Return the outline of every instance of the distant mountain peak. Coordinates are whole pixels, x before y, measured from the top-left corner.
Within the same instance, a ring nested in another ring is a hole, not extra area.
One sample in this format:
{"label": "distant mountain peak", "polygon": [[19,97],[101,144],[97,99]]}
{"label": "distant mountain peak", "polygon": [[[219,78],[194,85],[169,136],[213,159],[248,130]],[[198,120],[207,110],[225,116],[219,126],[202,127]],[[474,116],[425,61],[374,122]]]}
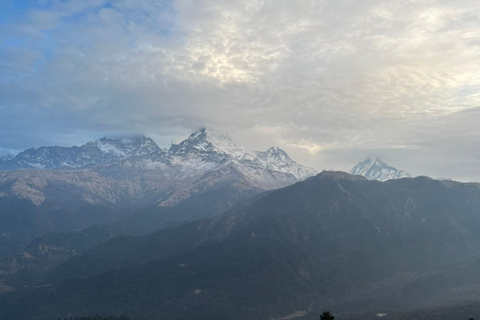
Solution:
{"label": "distant mountain peak", "polygon": [[314,175],[317,173],[314,169],[306,167],[299,165],[293,160],[289,156],[283,149],[274,146],[263,152],[261,151],[256,153],[257,158],[261,161],[262,165],[268,169],[278,171],[287,172],[302,180]]}
{"label": "distant mountain peak", "polygon": [[252,159],[253,157],[252,153],[232,140],[228,135],[222,132],[209,129],[203,128],[194,132],[186,139],[177,145],[172,145],[169,151],[173,154],[180,155],[189,155],[208,156],[209,159],[215,155],[225,158],[238,159],[236,160],[245,159]]}
{"label": "distant mountain peak", "polygon": [[397,179],[411,177],[411,175],[404,171],[391,166],[384,162],[378,157],[372,157],[360,162],[352,168],[351,173],[353,175],[360,175],[365,177],[371,180],[375,180],[384,181],[392,179]]}
{"label": "distant mountain peak", "polygon": [[270,154],[283,155],[287,155],[287,153],[282,149],[278,147],[274,146],[273,146],[269,148],[266,152]]}
{"label": "distant mountain peak", "polygon": [[211,141],[218,140],[225,140],[233,142],[229,136],[225,133],[220,131],[215,130],[206,128],[202,128],[200,129],[195,131],[191,133],[187,139],[184,141],[190,141],[207,140]]}
{"label": "distant mountain peak", "polygon": [[263,152],[261,151],[256,153],[257,157],[263,162],[266,167],[276,166],[281,165],[281,166],[288,165],[293,165],[297,163],[291,159],[285,151],[277,147],[272,147],[267,150]]}

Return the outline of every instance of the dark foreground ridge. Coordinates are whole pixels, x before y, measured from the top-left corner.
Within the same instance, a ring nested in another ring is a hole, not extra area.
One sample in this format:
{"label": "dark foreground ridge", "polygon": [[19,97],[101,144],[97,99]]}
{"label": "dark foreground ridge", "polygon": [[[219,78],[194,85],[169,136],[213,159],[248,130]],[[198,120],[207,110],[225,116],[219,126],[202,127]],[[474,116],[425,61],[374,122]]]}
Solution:
{"label": "dark foreground ridge", "polygon": [[124,315],[148,319],[275,319],[293,316],[316,319],[323,310],[330,310],[341,319],[369,309],[373,314],[393,309],[420,309],[480,301],[480,185],[433,180],[425,177],[403,179],[380,182],[338,172],[324,172],[316,176],[288,187],[274,191],[231,215],[208,220],[196,221],[141,237],[118,237],[69,260],[51,272],[43,283],[7,294],[0,298],[0,318],[5,320],[22,319],[49,319],[96,314]]}

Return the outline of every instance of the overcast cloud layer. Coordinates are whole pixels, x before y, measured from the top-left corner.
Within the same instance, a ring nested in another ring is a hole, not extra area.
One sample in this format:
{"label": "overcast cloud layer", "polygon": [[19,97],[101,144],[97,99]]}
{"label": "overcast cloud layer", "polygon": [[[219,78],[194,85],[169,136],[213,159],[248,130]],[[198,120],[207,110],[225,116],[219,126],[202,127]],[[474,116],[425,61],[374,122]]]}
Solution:
{"label": "overcast cloud layer", "polygon": [[80,144],[107,135],[145,134],[166,145],[186,137],[191,131],[204,126],[227,132],[232,138],[250,149],[265,149],[272,145],[282,147],[298,162],[317,168],[348,170],[357,162],[368,156],[379,156],[390,164],[416,175],[453,178],[464,181],[480,181],[480,1],[412,0],[315,1],[311,0],[238,1],[202,0],[160,1],[148,0],[49,0],[27,1],[3,0],[0,5],[0,150],[21,150],[32,146]]}

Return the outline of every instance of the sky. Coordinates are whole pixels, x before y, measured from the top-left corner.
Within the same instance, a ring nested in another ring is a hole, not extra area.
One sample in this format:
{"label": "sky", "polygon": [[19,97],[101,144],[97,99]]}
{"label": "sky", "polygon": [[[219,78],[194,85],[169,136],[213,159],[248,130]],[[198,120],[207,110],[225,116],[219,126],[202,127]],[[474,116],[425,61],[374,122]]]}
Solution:
{"label": "sky", "polygon": [[47,145],[79,145],[104,136],[147,135],[166,147],[185,138],[194,130],[205,127],[226,132],[236,141],[249,149],[264,150],[273,145],[286,150],[295,161],[318,169],[348,170],[364,158],[375,156],[414,175],[451,178],[462,181],[480,181],[480,2],[473,0],[295,0],[227,0],[1,0],[0,5],[0,153]]}

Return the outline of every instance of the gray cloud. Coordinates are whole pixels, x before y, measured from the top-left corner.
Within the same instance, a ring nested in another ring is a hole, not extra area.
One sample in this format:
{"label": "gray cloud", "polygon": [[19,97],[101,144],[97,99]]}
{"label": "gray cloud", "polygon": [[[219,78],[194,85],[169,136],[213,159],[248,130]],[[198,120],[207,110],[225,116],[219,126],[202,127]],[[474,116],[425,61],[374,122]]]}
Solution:
{"label": "gray cloud", "polygon": [[29,8],[0,26],[0,148],[14,150],[44,144],[77,144],[105,135],[145,133],[166,144],[181,139],[197,127],[207,126],[226,131],[235,139],[249,148],[264,149],[274,144],[283,147],[298,161],[318,168],[347,170],[364,157],[378,155],[390,163],[412,173],[480,181],[478,142],[480,137],[479,120],[480,52],[480,4],[475,1],[395,1],[391,0],[339,1],[253,1],[185,0],[177,1],[121,0],[112,2],[92,0],[88,1],[48,1],[41,6]]}

